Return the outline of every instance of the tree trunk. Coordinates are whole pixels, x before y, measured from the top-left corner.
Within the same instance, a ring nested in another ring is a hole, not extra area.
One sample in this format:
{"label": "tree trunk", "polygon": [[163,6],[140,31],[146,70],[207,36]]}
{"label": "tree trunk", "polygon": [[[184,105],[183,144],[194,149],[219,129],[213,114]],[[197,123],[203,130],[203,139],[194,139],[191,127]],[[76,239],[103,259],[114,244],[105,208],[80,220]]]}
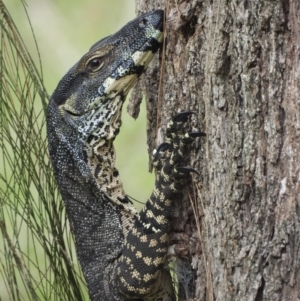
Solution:
{"label": "tree trunk", "polygon": [[200,171],[201,177],[194,176],[191,185],[175,208],[173,226],[173,239],[176,255],[175,269],[179,283],[180,300],[270,300],[275,301],[300,300],[300,186],[300,84],[299,80],[300,4],[299,0],[214,1],[204,0],[170,1],[136,0],[138,13],[160,8],[166,11],[166,28],[165,47],[160,56],[160,65],[154,63],[144,79],[148,113],[149,147],[151,151],[164,135],[167,121],[178,111],[189,110],[197,112],[189,124],[190,129],[206,131],[207,137],[196,142],[187,164]]}

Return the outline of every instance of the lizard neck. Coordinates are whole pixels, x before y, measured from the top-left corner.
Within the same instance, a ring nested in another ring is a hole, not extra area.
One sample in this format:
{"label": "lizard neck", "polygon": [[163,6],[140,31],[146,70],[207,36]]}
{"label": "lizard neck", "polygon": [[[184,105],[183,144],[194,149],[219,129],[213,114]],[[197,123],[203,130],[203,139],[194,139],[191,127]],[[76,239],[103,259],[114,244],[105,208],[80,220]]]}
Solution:
{"label": "lizard neck", "polygon": [[119,173],[115,166],[116,155],[112,140],[99,139],[96,143],[86,145],[85,149],[87,156],[87,163],[90,169],[92,175],[97,185],[102,192],[115,204],[120,204],[126,197],[121,179],[120,178]]}
{"label": "lizard neck", "polygon": [[137,211],[126,195],[124,191],[122,182],[118,171],[115,166],[116,156],[115,149],[113,145],[113,140],[108,140],[100,139],[96,142],[91,144],[85,144],[85,151],[87,155],[87,164],[98,188],[113,204],[123,211],[126,211],[132,214],[136,215]]}
{"label": "lizard neck", "polygon": [[[84,151],[86,155],[86,162],[92,176],[99,190],[111,201],[113,205],[118,207],[119,209],[127,211],[134,214],[138,213],[126,195],[124,191],[122,182],[120,178],[119,173],[115,166],[116,158],[116,154],[113,142],[120,130],[121,124],[121,116],[123,101],[120,102],[118,98],[110,101],[107,106],[107,115],[102,119],[101,126],[97,128],[85,139],[84,146]],[[102,109],[102,116],[103,114],[103,107]]]}
{"label": "lizard neck", "polygon": [[[64,119],[60,116],[58,107],[53,103],[48,106],[47,115],[47,127],[49,143],[49,151],[58,185],[63,198],[72,230],[75,236],[77,255],[87,282],[92,300],[101,300],[101,296],[105,296],[109,281],[105,278],[108,274],[107,269],[115,262],[122,252],[123,244],[122,220],[119,207],[113,205],[109,198],[99,189],[101,185],[100,180],[94,177],[96,169],[92,175],[91,161],[95,159],[98,165],[100,158],[98,153],[93,154],[88,160],[83,140],[78,140],[78,135],[68,124],[63,123]],[[62,127],[68,135],[61,134]],[[103,151],[103,145],[99,148]]]}

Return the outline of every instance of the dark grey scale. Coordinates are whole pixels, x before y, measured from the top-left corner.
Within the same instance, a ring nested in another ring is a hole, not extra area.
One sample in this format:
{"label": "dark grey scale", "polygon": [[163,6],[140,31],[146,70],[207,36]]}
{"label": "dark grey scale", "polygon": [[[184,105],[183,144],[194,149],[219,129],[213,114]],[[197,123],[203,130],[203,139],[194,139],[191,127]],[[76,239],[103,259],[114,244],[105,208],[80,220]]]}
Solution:
{"label": "dark grey scale", "polygon": [[135,74],[139,77],[140,75],[144,73],[145,69],[143,65],[139,65],[137,66],[133,66],[130,72],[130,74]]}
{"label": "dark grey scale", "polygon": [[90,135],[87,139],[88,144],[90,144],[93,140],[97,139],[94,135]]}
{"label": "dark grey scale", "polygon": [[121,203],[125,204],[130,203],[132,204],[132,201],[127,197],[124,198],[118,197],[118,199]]}
{"label": "dark grey scale", "polygon": [[102,122],[100,118],[102,117],[100,113],[97,113],[94,117],[96,122],[97,121],[100,119],[100,121],[99,121],[97,126],[99,127],[97,128],[101,128],[103,125],[103,120]]}
{"label": "dark grey scale", "polygon": [[52,97],[54,97],[58,100],[57,104],[59,105],[63,103],[71,96],[72,92],[72,90],[78,86],[82,85],[83,81],[87,78],[87,74],[76,74],[75,67],[75,65],[61,80],[58,85],[57,89],[53,93]]}
{"label": "dark grey scale", "polygon": [[153,205],[148,207],[146,203],[146,209],[144,210],[150,209],[153,213],[154,216],[164,215],[167,218],[171,216],[172,210],[172,205],[166,205],[158,198],[154,198],[150,201],[154,204],[158,204],[161,209],[159,209]]}
{"label": "dark grey scale", "polygon": [[109,111],[108,110],[104,116],[104,120],[105,118],[106,120],[111,116],[111,112]]}
{"label": "dark grey scale", "polygon": [[112,73],[110,77],[117,80],[129,74],[132,74],[131,71],[135,64],[132,58],[130,57],[128,57],[120,66],[123,70],[121,74],[118,69],[114,72]]}
{"label": "dark grey scale", "polygon": [[98,121],[97,124],[97,128],[102,128],[103,126],[103,121],[99,121],[98,120],[99,116],[98,118],[96,114],[95,119],[95,121]]}
{"label": "dark grey scale", "polygon": [[101,172],[102,168],[100,165],[97,165],[97,167],[95,169],[94,177],[97,178],[98,178],[99,173]]}
{"label": "dark grey scale", "polygon": [[[158,216],[162,215],[167,219],[171,217],[172,211],[172,207],[164,204],[157,198],[153,196],[151,196],[150,200],[152,201],[148,202],[147,202],[145,206],[138,216],[137,227],[142,227],[145,225],[151,225],[149,226],[151,227],[144,231],[146,231],[150,234],[154,232],[152,229],[161,230],[165,230],[165,231],[169,230],[169,225],[164,223],[165,224],[161,224],[157,219],[156,216]],[[153,204],[158,203],[162,208],[162,210],[157,210]],[[147,216],[147,211],[149,211],[153,212],[154,217],[151,217]]]}
{"label": "dark grey scale", "polygon": [[[131,292],[127,287],[131,286],[147,290],[152,286],[155,281],[154,274],[164,266],[164,257],[167,251],[168,243],[167,241],[163,242],[161,240],[161,233],[146,234],[142,229],[138,229],[135,235],[131,230],[127,237],[127,244],[124,245],[123,253],[118,265],[120,275],[126,280],[124,284],[121,279],[117,279],[117,286],[121,288],[120,290],[121,294],[132,297],[145,297],[145,295],[140,295],[135,292]],[[137,272],[141,277],[132,277],[133,272]],[[138,246],[133,252],[131,246]],[[140,238],[144,236],[148,237],[144,241]],[[130,258],[130,264],[127,264],[127,258]],[[151,241],[154,246],[153,247],[149,246]],[[151,275],[148,277],[143,277],[145,275]]]}
{"label": "dark grey scale", "polygon": [[116,129],[113,134],[116,136],[119,134],[120,130],[121,129]]}
{"label": "dark grey scale", "polygon": [[103,158],[102,154],[96,153],[95,155],[97,159],[98,162],[101,163],[102,163],[104,159]]}

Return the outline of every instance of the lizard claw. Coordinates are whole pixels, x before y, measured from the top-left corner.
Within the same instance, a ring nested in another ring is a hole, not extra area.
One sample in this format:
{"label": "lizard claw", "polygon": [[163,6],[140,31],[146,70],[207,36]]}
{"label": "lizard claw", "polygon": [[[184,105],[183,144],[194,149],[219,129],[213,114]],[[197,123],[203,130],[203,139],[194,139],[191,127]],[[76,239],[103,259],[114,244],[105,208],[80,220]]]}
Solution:
{"label": "lizard claw", "polygon": [[157,155],[158,156],[160,152],[164,152],[168,149],[170,148],[170,144],[168,143],[161,143],[157,148],[153,150],[152,157],[153,159],[157,159]]}
{"label": "lizard claw", "polygon": [[175,175],[174,174],[175,178],[177,174],[178,177],[181,177],[186,174],[192,173],[196,173],[199,177],[200,175],[200,173],[196,170],[190,167],[178,167],[174,169]]}
{"label": "lizard claw", "polygon": [[193,114],[197,114],[196,112],[190,111],[183,111],[179,113],[174,116],[173,115],[172,121],[175,122],[185,122],[187,121],[189,116]]}
{"label": "lizard claw", "polygon": [[187,134],[189,138],[190,138],[205,137],[206,135],[206,133],[198,131],[199,132],[191,132]]}
{"label": "lizard claw", "polygon": [[207,135],[203,132],[197,131],[198,132],[194,132],[186,133],[183,138],[183,142],[189,144],[187,143],[191,143],[196,139],[194,138],[200,137],[204,137]]}
{"label": "lizard claw", "polygon": [[172,146],[168,143],[162,143],[155,149],[154,150],[152,155],[153,165],[158,169],[162,162],[160,162],[162,158],[162,156],[161,152],[164,152],[170,148]]}
{"label": "lizard claw", "polygon": [[164,152],[165,151],[171,147],[169,143],[163,142],[165,143],[161,143],[156,149],[155,148],[156,152],[160,152],[160,151]]}

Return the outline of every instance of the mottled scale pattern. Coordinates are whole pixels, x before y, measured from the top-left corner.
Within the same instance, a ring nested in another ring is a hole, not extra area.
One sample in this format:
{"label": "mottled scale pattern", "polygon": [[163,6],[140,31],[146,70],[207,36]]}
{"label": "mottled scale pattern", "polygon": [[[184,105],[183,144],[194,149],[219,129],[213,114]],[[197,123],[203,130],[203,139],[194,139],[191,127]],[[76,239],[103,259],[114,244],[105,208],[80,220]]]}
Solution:
{"label": "mottled scale pattern", "polygon": [[[190,172],[194,170],[177,167],[183,160],[189,151],[189,147],[196,137],[203,136],[202,132],[185,133],[183,129],[184,123],[192,112],[183,112],[178,114],[168,123],[167,130],[167,142],[157,148],[154,152],[153,160],[157,169],[157,173],[155,185],[152,195],[136,218],[135,223],[132,229],[125,238],[125,243],[122,255],[120,258],[117,270],[118,275],[121,275],[116,286],[126,298],[130,299],[138,296],[146,300],[176,300],[172,286],[172,280],[169,273],[166,269],[166,259],[169,243],[169,220],[172,214],[173,202],[180,194],[186,182],[186,172]],[[157,299],[152,299],[154,294]],[[163,277],[163,281],[159,280]]]}
{"label": "mottled scale pattern", "polygon": [[142,15],[130,22],[116,33],[97,42],[67,73],[59,83],[51,98],[47,111],[47,132],[50,156],[57,183],[65,205],[67,214],[75,240],[77,256],[84,274],[92,301],[118,301],[133,300],[171,301],[176,299],[171,277],[167,267],[166,257],[169,244],[169,221],[172,211],[173,200],[178,197],[184,185],[186,175],[191,169],[178,167],[187,153],[190,145],[198,133],[183,134],[183,124],[191,113],[185,112],[177,115],[168,123],[167,134],[168,142],[158,148],[154,155],[154,162],[157,169],[156,182],[151,197],[139,214],[124,191],[119,173],[115,166],[115,151],[113,142],[121,127],[121,112],[126,95],[147,67],[154,55],[160,47],[163,39],[163,11],[159,10]]}

